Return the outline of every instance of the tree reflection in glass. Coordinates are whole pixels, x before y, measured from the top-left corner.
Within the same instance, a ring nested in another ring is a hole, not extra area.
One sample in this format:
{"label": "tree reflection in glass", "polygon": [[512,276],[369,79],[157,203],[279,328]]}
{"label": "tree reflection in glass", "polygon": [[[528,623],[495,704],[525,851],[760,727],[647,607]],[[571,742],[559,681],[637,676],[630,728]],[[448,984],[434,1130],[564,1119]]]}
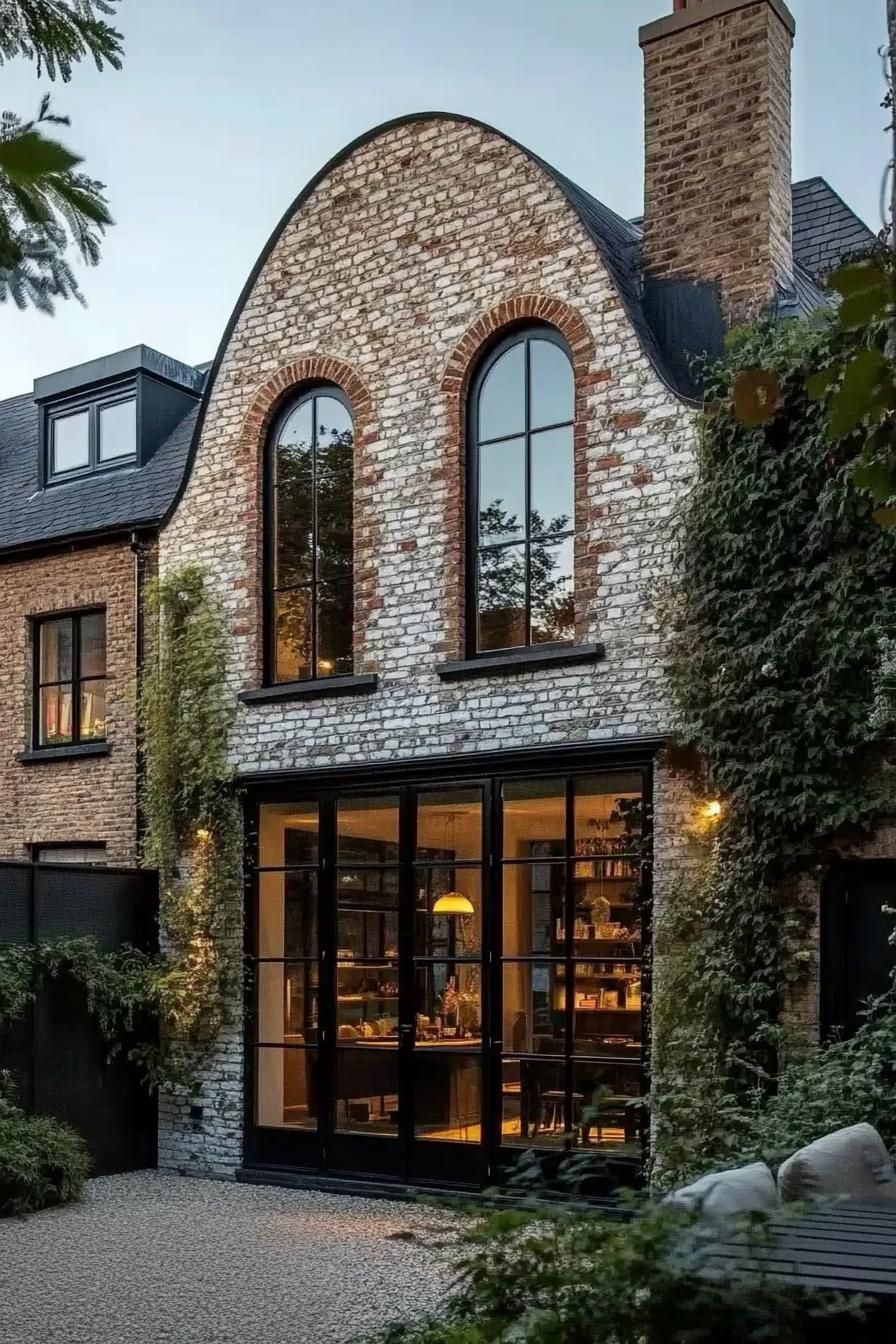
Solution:
{"label": "tree reflection in glass", "polygon": [[282,422],[273,441],[273,611],[274,633],[273,679],[279,682],[347,673],[352,671],[353,525],[353,427],[349,408],[333,394],[320,392],[307,395]]}

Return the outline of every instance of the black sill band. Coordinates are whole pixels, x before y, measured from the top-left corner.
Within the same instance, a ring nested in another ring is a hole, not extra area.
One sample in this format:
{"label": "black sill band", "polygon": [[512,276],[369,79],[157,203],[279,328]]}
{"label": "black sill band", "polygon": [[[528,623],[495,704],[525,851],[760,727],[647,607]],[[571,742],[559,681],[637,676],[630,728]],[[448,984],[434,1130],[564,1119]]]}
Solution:
{"label": "black sill band", "polygon": [[512,674],[546,668],[597,662],[605,657],[605,649],[603,644],[585,644],[529,648],[516,651],[485,655],[467,660],[444,663],[436,671],[441,680],[456,680],[493,675]]}
{"label": "black sill band", "polygon": [[303,699],[369,694],[377,689],[378,676],[374,674],[336,676],[286,683],[239,692],[238,698],[242,703],[253,704],[275,703]]}
{"label": "black sill band", "polygon": [[111,750],[111,745],[107,742],[89,742],[77,744],[28,749],[18,754],[16,759],[21,763],[28,765],[63,760],[107,756]]}

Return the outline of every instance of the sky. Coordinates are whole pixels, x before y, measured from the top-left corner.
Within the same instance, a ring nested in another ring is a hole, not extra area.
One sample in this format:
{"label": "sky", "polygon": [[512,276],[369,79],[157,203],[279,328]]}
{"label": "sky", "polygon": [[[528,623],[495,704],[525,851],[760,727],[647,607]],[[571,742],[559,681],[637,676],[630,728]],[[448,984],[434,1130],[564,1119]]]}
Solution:
{"label": "sky", "polygon": [[[668,0],[121,0],[116,23],[126,38],[122,72],[76,66],[71,83],[52,86],[22,59],[0,68],[0,106],[31,115],[45,89],[73,123],[63,137],[85,159],[84,169],[106,184],[116,226],[106,236],[101,264],[80,276],[88,307],[61,303],[53,317],[0,306],[0,398],[30,390],[34,378],[141,342],[191,364],[211,360],[248,273],[282,213],[313,174],[346,143],[384,120],[414,111],[443,110],[477,117],[516,138],[624,216],[641,213],[643,184],[642,66],[637,27],[672,11]],[[885,39],[885,0],[789,0],[798,25],[794,59],[794,178],[823,175],[874,229],[880,227],[880,182],[887,153],[880,48]]]}

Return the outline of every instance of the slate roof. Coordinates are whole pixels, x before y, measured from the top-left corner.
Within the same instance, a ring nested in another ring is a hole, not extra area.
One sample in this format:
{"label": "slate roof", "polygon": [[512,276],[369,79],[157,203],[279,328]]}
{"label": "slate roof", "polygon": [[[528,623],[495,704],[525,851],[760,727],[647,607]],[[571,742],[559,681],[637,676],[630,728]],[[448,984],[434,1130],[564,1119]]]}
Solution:
{"label": "slate roof", "polygon": [[78,535],[105,533],[158,524],[171,504],[183,475],[199,404],[193,404],[143,468],[122,468],[55,484],[41,491],[38,487],[38,410],[31,393],[0,402],[0,551],[28,548]]}
{"label": "slate roof", "polygon": [[797,262],[816,279],[823,279],[840,262],[859,249],[866,248],[874,237],[871,231],[822,177],[815,177],[793,185],[794,256]]}

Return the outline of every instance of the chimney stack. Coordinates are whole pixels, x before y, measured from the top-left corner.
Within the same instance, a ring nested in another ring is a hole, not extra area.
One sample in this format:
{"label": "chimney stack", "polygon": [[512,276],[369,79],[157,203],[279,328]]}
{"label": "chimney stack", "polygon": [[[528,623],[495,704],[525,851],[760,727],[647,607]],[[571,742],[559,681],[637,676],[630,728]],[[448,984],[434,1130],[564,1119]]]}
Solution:
{"label": "chimney stack", "polygon": [[772,300],[778,285],[791,288],[793,276],[791,168],[791,53],[796,23],[783,0],[674,0],[674,13],[643,27],[639,33],[645,66],[645,175],[644,270],[649,281],[692,281],[719,285],[723,315],[730,326],[748,320]]}

